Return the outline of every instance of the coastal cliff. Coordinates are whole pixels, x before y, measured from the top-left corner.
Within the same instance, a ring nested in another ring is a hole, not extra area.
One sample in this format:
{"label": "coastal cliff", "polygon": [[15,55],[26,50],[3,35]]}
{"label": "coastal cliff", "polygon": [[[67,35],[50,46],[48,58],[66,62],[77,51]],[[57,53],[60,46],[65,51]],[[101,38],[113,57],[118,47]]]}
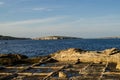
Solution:
{"label": "coastal cliff", "polygon": [[45,37],[33,38],[33,40],[56,40],[69,39],[83,39],[81,38],[73,37],[61,36],[47,36]]}

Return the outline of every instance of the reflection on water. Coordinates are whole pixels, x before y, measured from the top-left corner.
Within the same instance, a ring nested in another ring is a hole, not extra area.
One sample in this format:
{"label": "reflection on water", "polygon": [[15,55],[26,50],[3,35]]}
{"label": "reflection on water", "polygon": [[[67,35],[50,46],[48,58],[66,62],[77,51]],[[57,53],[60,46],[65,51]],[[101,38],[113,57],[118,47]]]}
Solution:
{"label": "reflection on water", "polygon": [[24,54],[30,57],[36,56],[45,55],[55,52],[62,49],[71,48],[79,48],[87,50],[103,50],[107,48],[111,48],[113,47],[120,48],[120,39],[71,39],[69,40],[45,40],[47,41],[43,40],[39,41],[35,40],[1,40],[0,43],[0,53],[17,53]]}

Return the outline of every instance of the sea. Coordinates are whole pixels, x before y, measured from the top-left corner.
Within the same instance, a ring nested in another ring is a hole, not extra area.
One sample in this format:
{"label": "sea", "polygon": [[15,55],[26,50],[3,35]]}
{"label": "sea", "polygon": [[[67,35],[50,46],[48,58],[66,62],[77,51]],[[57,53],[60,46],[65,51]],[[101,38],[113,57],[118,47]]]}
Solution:
{"label": "sea", "polygon": [[14,54],[18,54],[16,53],[26,55],[29,57],[32,57],[43,56],[56,52],[60,50],[71,48],[77,48],[85,50],[92,50],[99,51],[104,50],[110,48],[116,48],[120,49],[120,39],[68,39],[64,40],[0,40],[0,53],[5,54],[11,53]]}

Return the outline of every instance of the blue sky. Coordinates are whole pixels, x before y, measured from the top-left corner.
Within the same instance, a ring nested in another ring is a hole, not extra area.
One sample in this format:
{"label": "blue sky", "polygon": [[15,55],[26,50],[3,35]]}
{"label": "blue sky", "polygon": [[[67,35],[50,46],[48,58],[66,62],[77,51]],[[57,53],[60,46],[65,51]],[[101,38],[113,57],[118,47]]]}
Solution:
{"label": "blue sky", "polygon": [[54,35],[71,36],[89,38],[99,37],[114,36],[120,36],[120,4],[120,0],[0,0],[0,34],[2,35],[6,35],[22,37],[32,37],[47,36]]}

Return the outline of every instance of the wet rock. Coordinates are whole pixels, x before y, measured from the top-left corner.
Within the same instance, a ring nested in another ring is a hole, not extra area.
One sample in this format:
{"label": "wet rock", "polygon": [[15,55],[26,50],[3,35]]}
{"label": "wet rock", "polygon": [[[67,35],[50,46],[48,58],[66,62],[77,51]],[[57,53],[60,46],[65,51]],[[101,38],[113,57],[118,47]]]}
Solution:
{"label": "wet rock", "polygon": [[14,63],[23,59],[26,59],[27,57],[27,56],[19,54],[0,54],[0,64],[5,65],[9,65]]}
{"label": "wet rock", "polygon": [[6,68],[4,66],[0,66],[0,70]]}
{"label": "wet rock", "polygon": [[0,54],[0,58],[11,58],[22,59],[29,58],[27,56],[19,54]]}

